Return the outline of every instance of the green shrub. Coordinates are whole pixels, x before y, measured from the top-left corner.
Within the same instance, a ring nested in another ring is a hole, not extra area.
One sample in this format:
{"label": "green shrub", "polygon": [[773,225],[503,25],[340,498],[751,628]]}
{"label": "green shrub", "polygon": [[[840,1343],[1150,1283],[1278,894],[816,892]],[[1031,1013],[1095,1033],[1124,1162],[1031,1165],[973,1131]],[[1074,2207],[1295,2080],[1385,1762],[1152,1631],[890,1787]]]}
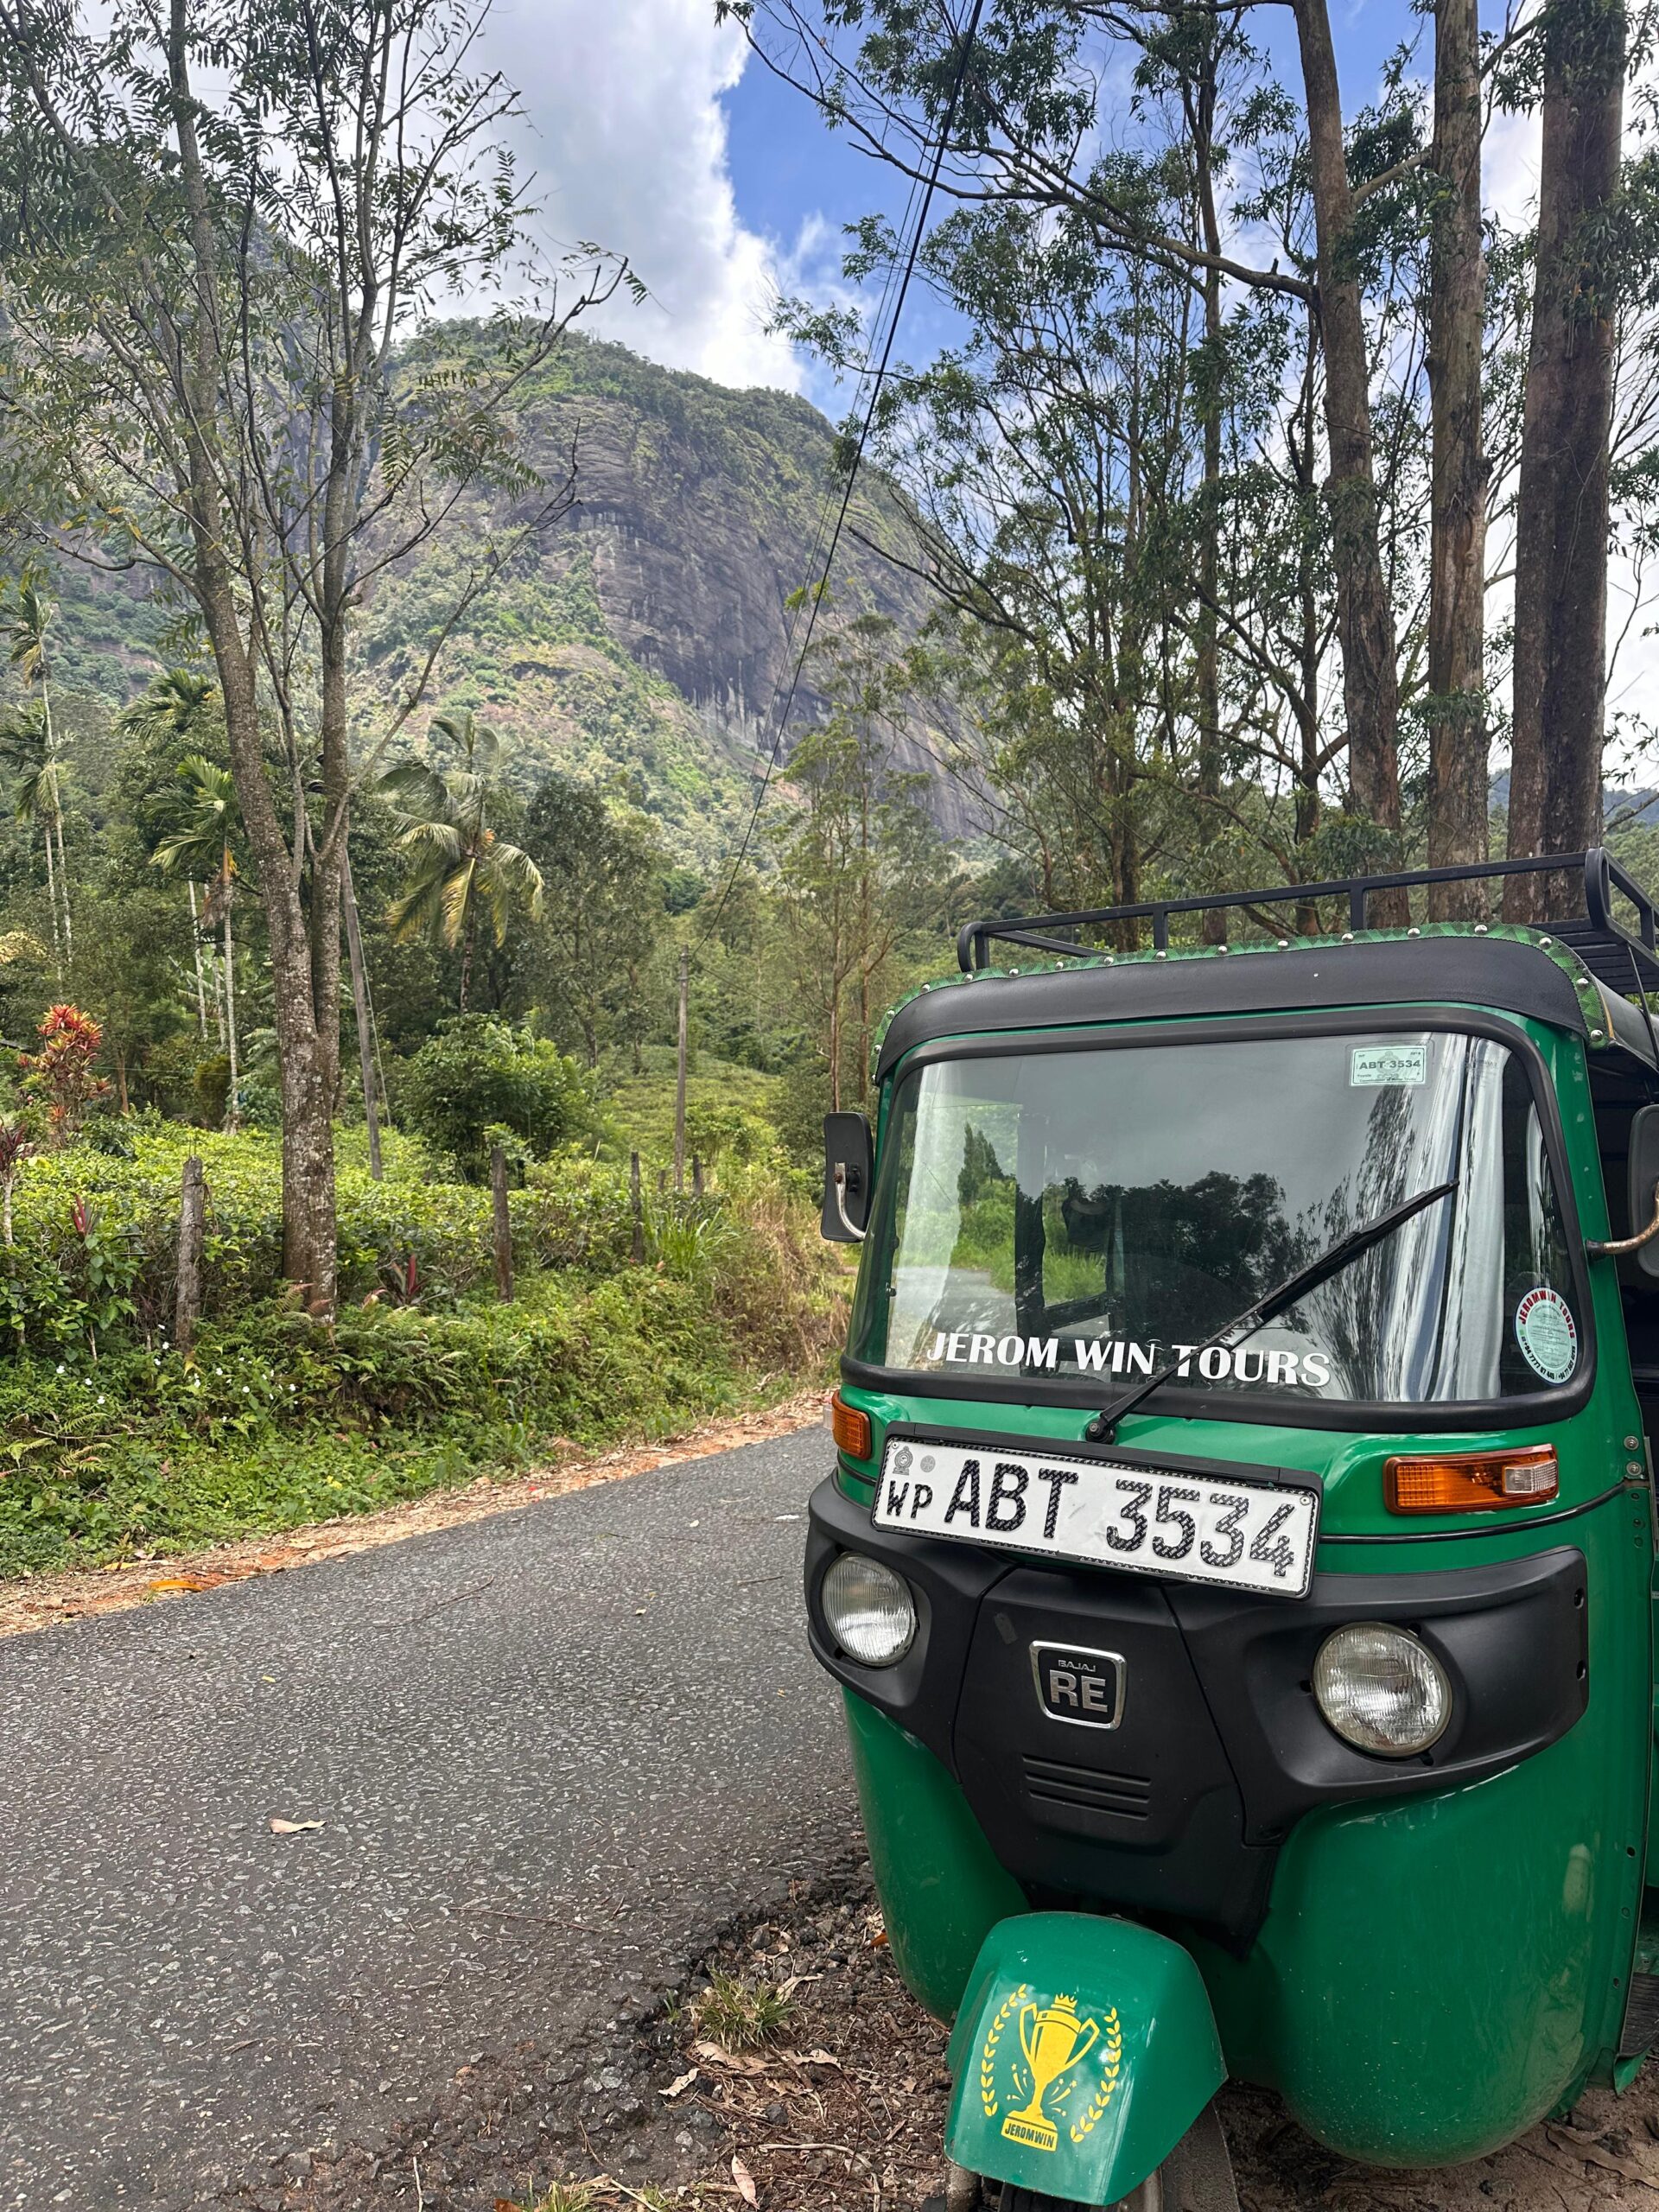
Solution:
{"label": "green shrub", "polygon": [[532,1158],[543,1158],[556,1147],[592,1131],[594,1112],[589,1084],[575,1061],[525,1028],[516,1028],[493,1015],[468,1014],[448,1022],[413,1056],[404,1071],[399,1088],[400,1111],[415,1132],[453,1159],[469,1180],[486,1177],[493,1129],[510,1131]]}

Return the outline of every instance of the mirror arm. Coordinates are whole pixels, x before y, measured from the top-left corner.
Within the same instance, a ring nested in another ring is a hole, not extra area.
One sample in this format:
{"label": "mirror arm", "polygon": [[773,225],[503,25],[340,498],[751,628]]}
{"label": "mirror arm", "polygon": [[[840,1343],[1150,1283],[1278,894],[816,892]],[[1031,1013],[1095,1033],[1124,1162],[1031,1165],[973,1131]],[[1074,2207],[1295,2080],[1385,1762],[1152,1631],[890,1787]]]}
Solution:
{"label": "mirror arm", "polygon": [[1659,1235],[1659,1185],[1656,1185],[1655,1213],[1647,1226],[1636,1235],[1622,1240],[1610,1241],[1586,1241],[1586,1251],[1592,1256],[1618,1256],[1638,1249]]}
{"label": "mirror arm", "polygon": [[[868,1232],[855,1225],[848,1214],[846,1204],[848,1171],[845,1162],[836,1162],[833,1173],[833,1185],[836,1212],[842,1225],[850,1241],[861,1243],[865,1241]],[[1659,1230],[1659,1213],[1656,1214],[1655,1228]]]}

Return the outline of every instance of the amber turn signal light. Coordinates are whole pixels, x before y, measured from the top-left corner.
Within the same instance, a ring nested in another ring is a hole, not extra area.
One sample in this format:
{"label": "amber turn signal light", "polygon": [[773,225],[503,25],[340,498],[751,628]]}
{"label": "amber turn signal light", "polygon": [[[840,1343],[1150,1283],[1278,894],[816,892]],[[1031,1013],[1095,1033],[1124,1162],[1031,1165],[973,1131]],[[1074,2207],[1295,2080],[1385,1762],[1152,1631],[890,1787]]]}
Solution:
{"label": "amber turn signal light", "polygon": [[1397,1514],[1456,1513],[1533,1505],[1555,1499],[1559,1492],[1559,1471],[1554,1446],[1547,1444],[1497,1451],[1424,1457],[1394,1457],[1384,1464],[1384,1492],[1388,1510]]}
{"label": "amber turn signal light", "polygon": [[830,1425],[836,1444],[842,1452],[855,1460],[868,1461],[874,1453],[872,1426],[868,1414],[847,1405],[837,1391],[829,1400]]}

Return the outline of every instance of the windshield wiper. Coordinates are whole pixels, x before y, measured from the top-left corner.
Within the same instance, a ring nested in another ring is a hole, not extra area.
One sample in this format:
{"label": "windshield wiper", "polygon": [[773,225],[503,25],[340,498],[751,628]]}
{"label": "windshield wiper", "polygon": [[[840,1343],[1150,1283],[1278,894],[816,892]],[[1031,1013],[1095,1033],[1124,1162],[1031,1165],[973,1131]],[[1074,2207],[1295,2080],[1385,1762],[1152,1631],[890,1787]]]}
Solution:
{"label": "windshield wiper", "polygon": [[1159,1370],[1114,1405],[1092,1419],[1084,1431],[1087,1441],[1110,1441],[1121,1421],[1172,1377],[1238,1332],[1249,1337],[1433,1203],[1453,1194],[1459,1185],[1454,1179],[1412,1196],[1366,1224],[1347,1234],[1262,1298],[1230,1319],[1202,1344],[1192,1347]]}

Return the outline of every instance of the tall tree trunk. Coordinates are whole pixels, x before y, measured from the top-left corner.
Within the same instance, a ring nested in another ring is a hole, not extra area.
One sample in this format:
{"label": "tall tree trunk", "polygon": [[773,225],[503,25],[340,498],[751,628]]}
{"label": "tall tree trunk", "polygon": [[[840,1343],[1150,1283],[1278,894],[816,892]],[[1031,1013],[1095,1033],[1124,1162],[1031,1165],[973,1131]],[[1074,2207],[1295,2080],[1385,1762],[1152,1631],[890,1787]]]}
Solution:
{"label": "tall tree trunk", "polygon": [[470,901],[465,930],[457,1009],[463,1016],[467,1011],[471,974],[474,961],[477,929],[476,914]]}
{"label": "tall tree trunk", "polygon": [[[1481,381],[1485,301],[1481,203],[1481,105],[1478,0],[1436,0],[1433,167],[1438,187],[1432,243],[1427,365],[1431,399],[1430,588],[1427,646],[1429,767],[1427,855],[1430,867],[1484,861],[1488,856],[1488,750],[1484,696],[1484,613],[1486,465],[1484,449]],[[1431,887],[1427,911],[1434,919],[1484,919],[1488,910],[1484,885],[1472,882]]]}
{"label": "tall tree trunk", "polygon": [[[1220,261],[1222,242],[1215,185],[1214,149],[1218,28],[1212,25],[1205,31],[1203,58],[1190,94],[1190,117],[1200,236],[1212,264],[1205,270],[1203,293],[1204,354],[1198,389],[1203,437],[1203,488],[1200,519],[1199,596],[1194,671],[1198,737],[1199,840],[1205,849],[1213,841],[1221,785],[1220,696],[1218,631],[1220,493],[1223,454],[1221,353],[1224,337]],[[1208,944],[1227,942],[1227,910],[1209,910],[1201,918],[1201,939]]]}
{"label": "tall tree trunk", "polygon": [[[1596,229],[1618,194],[1626,54],[1626,16],[1623,0],[1548,0],[1541,23],[1544,68],[1537,250],[1524,408],[1516,528],[1513,729],[1509,847],[1511,856],[1580,849],[1600,836],[1605,668],[1609,461],[1614,362],[1614,306],[1598,275]],[[1505,887],[1506,918],[1543,920],[1576,893],[1567,880],[1554,875],[1516,878]]]}
{"label": "tall tree trunk", "polygon": [[[1341,99],[1326,0],[1293,0],[1301,54],[1309,135],[1310,180],[1314,208],[1329,467],[1325,493],[1331,514],[1348,746],[1351,804],[1355,813],[1397,839],[1401,825],[1397,752],[1398,686],[1393,615],[1381,554],[1369,387],[1370,364],[1360,286],[1348,260],[1355,208],[1345,160]],[[1398,925],[1408,918],[1403,893],[1375,897],[1370,918],[1380,925]]]}
{"label": "tall tree trunk", "polygon": [[239,1123],[238,1093],[239,1080],[237,1027],[235,1012],[231,882],[227,866],[222,883],[223,906],[222,935],[226,1002],[228,1075],[226,1127],[233,1130]]}
{"label": "tall tree trunk", "polygon": [[382,1179],[383,1168],[368,986],[348,852],[342,861],[341,890],[364,1101],[371,1177],[375,1180]]}
{"label": "tall tree trunk", "polygon": [[203,1043],[207,1041],[207,1029],[205,982],[195,887],[193,880],[187,880],[194,959],[200,1037]]}
{"label": "tall tree trunk", "polygon": [[54,976],[60,988],[63,982],[63,959],[54,855],[49,814],[42,814],[41,818],[45,848],[53,942]]}
{"label": "tall tree trunk", "polygon": [[[53,928],[54,950],[60,944],[58,901],[60,894],[62,906],[62,960],[73,964],[73,941],[71,937],[67,872],[63,861],[54,728],[52,715],[48,679],[42,662],[41,678],[44,753],[43,788],[47,802],[45,829],[49,891],[53,905]],[[54,823],[57,828],[57,867],[54,867],[53,849]],[[59,969],[59,981],[62,980],[61,963]]]}
{"label": "tall tree trunk", "polygon": [[[67,869],[62,831],[61,815],[54,801],[58,852],[58,875],[61,895],[65,957],[67,963],[73,967],[73,948],[69,873]],[[53,825],[48,823],[48,842]]]}
{"label": "tall tree trunk", "polygon": [[[253,855],[264,912],[282,1096],[283,1268],[288,1280],[302,1287],[314,1313],[332,1315],[336,1298],[337,1253],[332,1112],[338,1035],[338,894],[332,878],[334,976],[327,976],[327,935],[315,962],[299,868],[288,847],[266,772],[264,737],[253,663],[241,629],[234,585],[224,550],[227,538],[211,428],[218,420],[222,351],[218,246],[188,71],[189,0],[168,0],[167,39],[170,96],[195,296],[181,377],[190,405],[182,439],[187,461],[187,506],[194,556],[191,582],[215,660],[236,791]],[[319,1020],[318,986],[329,985],[333,994]],[[313,891],[321,904],[323,869],[314,871]],[[323,911],[310,918],[326,933],[329,918]]]}

